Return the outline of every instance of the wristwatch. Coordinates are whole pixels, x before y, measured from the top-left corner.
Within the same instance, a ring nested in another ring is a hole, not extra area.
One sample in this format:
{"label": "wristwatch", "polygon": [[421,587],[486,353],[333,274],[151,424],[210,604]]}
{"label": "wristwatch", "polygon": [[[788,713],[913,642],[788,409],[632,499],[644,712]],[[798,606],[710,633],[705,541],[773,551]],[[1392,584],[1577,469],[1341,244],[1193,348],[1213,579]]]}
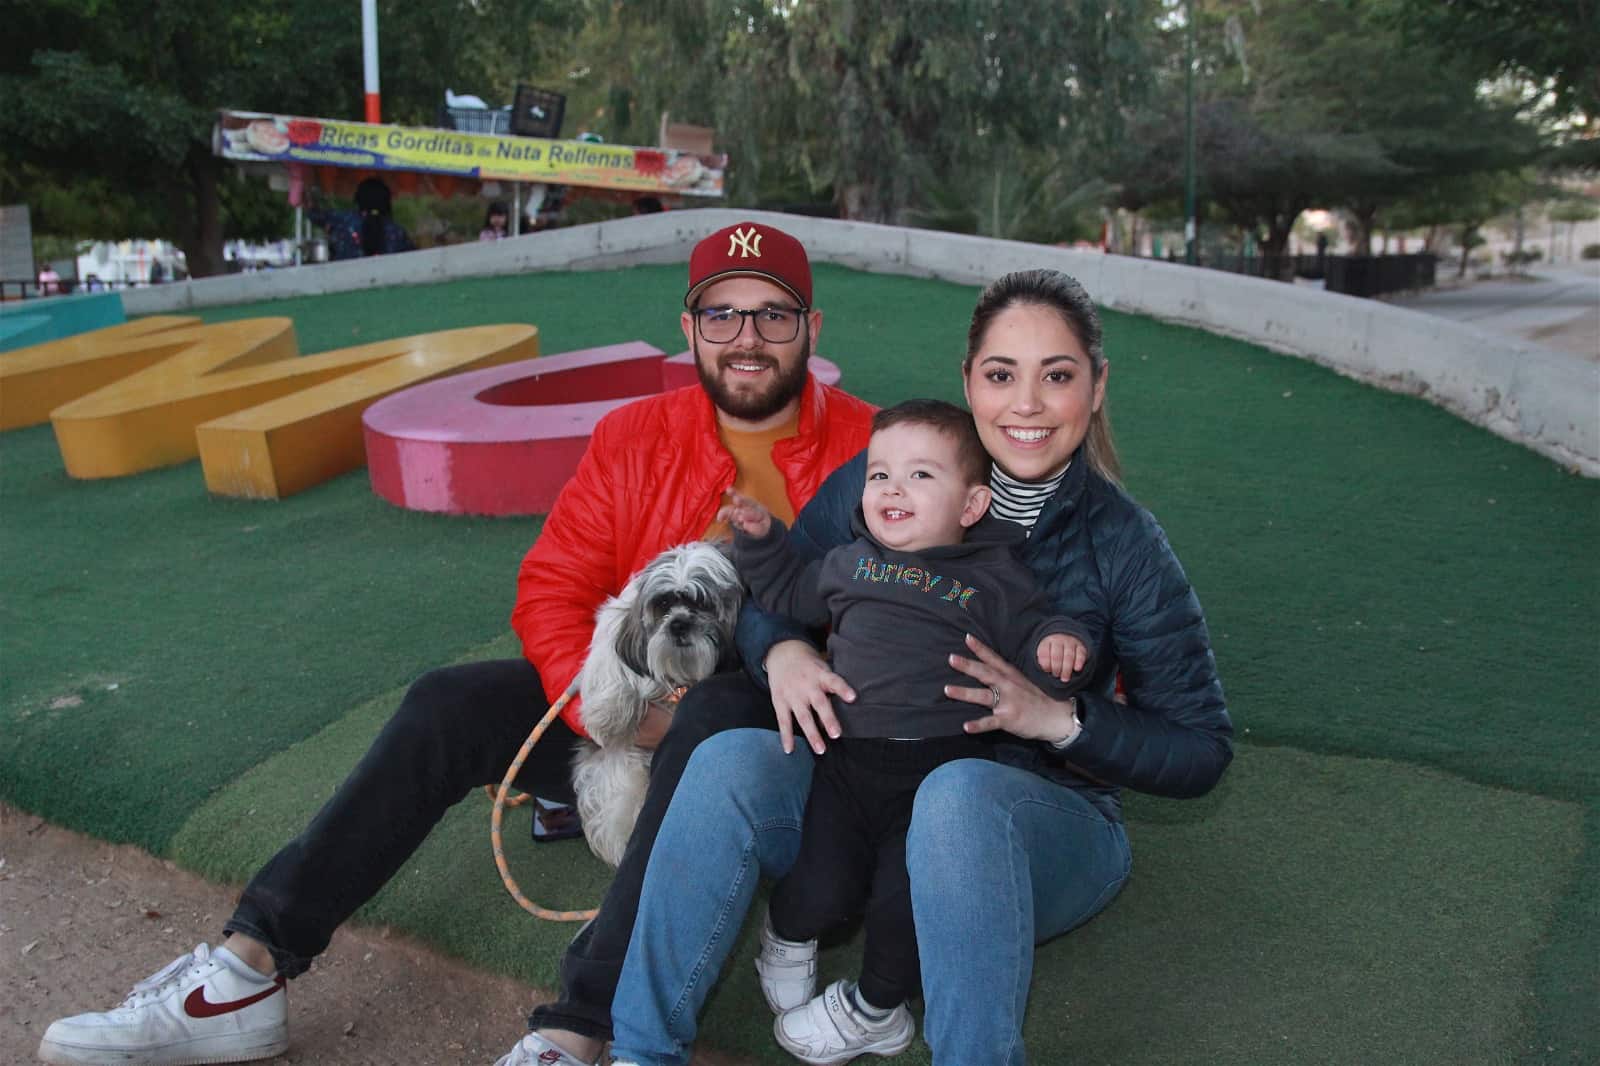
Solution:
{"label": "wristwatch", "polygon": [[1058,751],[1066,750],[1082,735],[1083,729],[1080,714],[1080,704],[1075,696],[1069,699],[1071,706],[1071,717],[1074,727],[1071,733],[1063,740],[1050,742],[1052,748]]}

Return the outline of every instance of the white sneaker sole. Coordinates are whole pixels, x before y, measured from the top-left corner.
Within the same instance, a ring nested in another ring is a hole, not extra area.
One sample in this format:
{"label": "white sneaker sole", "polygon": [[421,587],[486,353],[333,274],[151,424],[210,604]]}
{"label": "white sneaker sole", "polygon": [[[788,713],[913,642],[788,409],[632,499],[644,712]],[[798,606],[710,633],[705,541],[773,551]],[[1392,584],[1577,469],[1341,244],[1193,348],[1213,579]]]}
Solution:
{"label": "white sneaker sole", "polygon": [[882,1057],[892,1057],[905,1051],[915,1039],[916,1033],[915,1023],[908,1017],[904,1028],[888,1034],[871,1043],[855,1049],[842,1055],[812,1057],[803,1046],[791,1043],[781,1027],[781,1017],[774,1022],[773,1030],[776,1041],[793,1057],[812,1066],[843,1066],[864,1055],[870,1054]]}
{"label": "white sneaker sole", "polygon": [[41,1041],[37,1054],[42,1062],[72,1066],[110,1066],[136,1064],[143,1066],[197,1066],[252,1061],[275,1057],[287,1051],[289,1046],[287,1024],[253,1033],[203,1037],[181,1043],[136,1050],[98,1047],[90,1045],[65,1043],[47,1038]]}

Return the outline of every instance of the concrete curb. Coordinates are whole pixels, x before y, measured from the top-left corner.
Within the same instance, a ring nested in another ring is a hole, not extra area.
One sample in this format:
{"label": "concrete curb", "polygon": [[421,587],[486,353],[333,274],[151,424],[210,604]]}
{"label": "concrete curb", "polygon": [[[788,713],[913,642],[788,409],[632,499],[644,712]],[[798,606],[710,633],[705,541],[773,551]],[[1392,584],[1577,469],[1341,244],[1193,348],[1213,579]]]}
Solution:
{"label": "concrete curb", "polygon": [[1590,477],[1600,477],[1600,365],[1573,354],[1508,339],[1462,324],[1373,301],[1157,261],[933,231],[714,207],[644,216],[550,231],[526,239],[456,245],[412,253],[136,289],[122,295],[128,315],[179,312],[202,307],[532,271],[601,269],[686,261],[692,245],[707,233],[743,219],[758,219],[781,227],[803,241],[814,259],[867,270],[981,285],[1010,270],[1047,266],[1073,274],[1103,306],[1206,329],[1302,357],[1386,390],[1415,395]]}

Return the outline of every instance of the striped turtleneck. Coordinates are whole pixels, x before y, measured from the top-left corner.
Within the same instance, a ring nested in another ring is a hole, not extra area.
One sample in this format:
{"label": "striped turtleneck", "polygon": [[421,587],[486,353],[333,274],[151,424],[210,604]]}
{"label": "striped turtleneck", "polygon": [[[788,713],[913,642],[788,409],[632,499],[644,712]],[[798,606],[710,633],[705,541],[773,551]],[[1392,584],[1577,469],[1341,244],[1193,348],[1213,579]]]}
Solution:
{"label": "striped turtleneck", "polygon": [[1043,481],[1027,482],[1010,477],[996,465],[991,468],[990,485],[993,495],[990,511],[998,518],[1019,524],[1031,531],[1045,503],[1061,484],[1066,474],[1066,467],[1053,476]]}

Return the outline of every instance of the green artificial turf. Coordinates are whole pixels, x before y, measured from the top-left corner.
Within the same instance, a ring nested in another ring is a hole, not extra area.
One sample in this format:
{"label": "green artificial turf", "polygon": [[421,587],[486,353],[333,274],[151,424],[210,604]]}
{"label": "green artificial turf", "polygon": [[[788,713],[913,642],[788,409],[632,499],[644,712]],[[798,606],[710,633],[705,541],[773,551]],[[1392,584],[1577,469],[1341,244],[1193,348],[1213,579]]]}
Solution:
{"label": "green artificial turf", "polygon": [[[1128,806],[1136,872],[1122,896],[1100,919],[1038,952],[1026,1036],[1036,1061],[1129,1064],[1402,1062],[1418,1066],[1513,1062],[1531,1017],[1527,986],[1539,944],[1581,850],[1583,813],[1577,805],[1493,789],[1403,764],[1249,747],[1213,796],[1189,804],[1136,797]],[[550,987],[572,926],[537,921],[521,911],[500,884],[489,847],[489,800],[476,793],[451,813],[414,860],[358,917],[393,924],[478,965]],[[196,814],[174,843],[174,858],[212,877],[242,881],[277,849],[270,835],[239,830],[248,825],[300,826],[312,815],[399,701],[395,690],[254,770]],[[532,900],[554,909],[592,906],[603,892],[607,871],[578,840],[539,846],[528,840],[527,812],[512,811],[505,822],[506,850],[519,885]],[[753,972],[754,927],[748,927],[703,1020],[707,1042],[776,1065],[790,1061],[773,1043]],[[859,956],[859,937],[823,955],[821,981],[849,975]],[[500,640],[472,657],[502,657],[515,646]],[[928,1062],[921,1043],[896,1062]],[[319,782],[305,790],[283,787],[288,779]]]}
{"label": "green artificial turf", "polygon": [[[1041,952],[1028,1039],[1038,1062],[1581,1062],[1600,1040],[1600,740],[1594,727],[1600,668],[1600,487],[1419,400],[1370,390],[1317,366],[1197,331],[1107,312],[1111,406],[1131,491],[1162,520],[1204,603],[1243,754],[1216,797],[1179,805],[1134,798],[1135,881],[1108,915]],[[295,831],[347,770],[414,675],[461,657],[516,652],[505,632],[517,563],[539,523],[410,514],[376,499],[360,471],[275,504],[207,497],[197,463],[104,483],[66,479],[48,426],[0,435],[0,797],[70,826],[169,855],[212,876],[239,881]],[[546,354],[639,338],[677,352],[681,266],[474,280],[206,310],[207,321],[289,314],[305,353],[460,325],[535,322]],[[819,266],[823,353],[844,368],[844,387],[880,404],[919,394],[960,399],[958,363],[974,288]],[[487,800],[462,805],[363,918],[393,923],[480,964],[550,985],[568,929],[533,923],[502,894],[487,848]],[[605,873],[578,844],[510,848],[529,895],[555,906],[597,901]],[[708,1044],[757,1051],[769,1041],[742,956],[707,1015]]]}

